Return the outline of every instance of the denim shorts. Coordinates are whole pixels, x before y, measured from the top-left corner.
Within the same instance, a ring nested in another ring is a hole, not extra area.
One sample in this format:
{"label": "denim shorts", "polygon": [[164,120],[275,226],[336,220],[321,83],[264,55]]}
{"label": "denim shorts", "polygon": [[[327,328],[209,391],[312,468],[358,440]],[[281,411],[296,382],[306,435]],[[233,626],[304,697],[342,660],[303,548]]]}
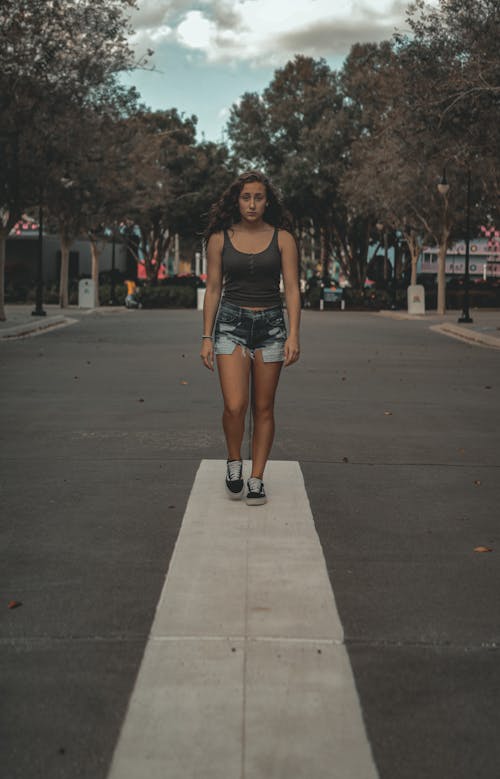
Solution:
{"label": "denim shorts", "polygon": [[222,300],[215,323],[214,342],[214,350],[216,355],[225,355],[232,354],[237,345],[242,346],[243,355],[248,350],[250,357],[254,358],[256,349],[262,350],[262,357],[264,362],[284,362],[284,346],[287,336],[283,307],[279,305],[261,310],[250,310]]}

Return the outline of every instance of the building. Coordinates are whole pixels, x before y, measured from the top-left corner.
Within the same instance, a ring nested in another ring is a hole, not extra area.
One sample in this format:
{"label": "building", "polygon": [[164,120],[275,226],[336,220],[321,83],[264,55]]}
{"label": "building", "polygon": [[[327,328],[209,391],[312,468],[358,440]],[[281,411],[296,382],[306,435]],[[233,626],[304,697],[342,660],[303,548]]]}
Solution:
{"label": "building", "polygon": [[[6,250],[6,269],[5,273],[6,287],[19,285],[30,287],[36,283],[38,262],[39,240],[39,226],[34,220],[24,219],[15,226],[7,239]],[[45,286],[59,282],[61,262],[60,237],[43,232],[43,280]],[[92,267],[90,241],[86,239],[79,239],[72,244],[69,256],[69,281],[91,276]],[[137,264],[128,257],[126,247],[121,243],[115,242],[115,268],[136,278]],[[110,271],[112,267],[113,246],[111,240],[101,243],[99,259],[99,272]]]}
{"label": "building", "polygon": [[[484,280],[500,278],[500,248],[494,245],[485,238],[478,238],[470,241],[470,249],[469,272],[472,280]],[[446,263],[446,275],[448,279],[465,275],[465,263],[466,245],[464,240],[453,244],[447,252]],[[425,246],[422,252],[419,271],[423,274],[437,274],[438,256],[438,247],[431,247]]]}

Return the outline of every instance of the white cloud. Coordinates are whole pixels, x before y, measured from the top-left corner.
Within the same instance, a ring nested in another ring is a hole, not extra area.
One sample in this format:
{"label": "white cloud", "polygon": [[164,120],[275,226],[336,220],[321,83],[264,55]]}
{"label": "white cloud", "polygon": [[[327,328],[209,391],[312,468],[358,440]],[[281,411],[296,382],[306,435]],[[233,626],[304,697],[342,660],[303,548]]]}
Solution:
{"label": "white cloud", "polygon": [[137,30],[131,39],[132,45],[136,47],[149,48],[147,47],[158,45],[167,40],[172,36],[173,29],[167,25],[162,24],[157,27],[150,29]]}
{"label": "white cloud", "polygon": [[209,61],[247,61],[261,65],[274,65],[297,53],[306,53],[316,56],[327,56],[331,54],[346,54],[353,42],[379,41],[390,37],[395,28],[403,23],[407,4],[404,0],[140,0],[139,9],[132,17],[132,23],[138,31],[135,41],[145,42],[149,38],[152,46],[175,35],[175,39],[186,48],[203,52]]}
{"label": "white cloud", "polygon": [[210,48],[210,41],[216,33],[216,24],[207,18],[199,11],[191,11],[186,14],[184,19],[177,27],[177,40],[189,48],[198,49],[205,51]]}

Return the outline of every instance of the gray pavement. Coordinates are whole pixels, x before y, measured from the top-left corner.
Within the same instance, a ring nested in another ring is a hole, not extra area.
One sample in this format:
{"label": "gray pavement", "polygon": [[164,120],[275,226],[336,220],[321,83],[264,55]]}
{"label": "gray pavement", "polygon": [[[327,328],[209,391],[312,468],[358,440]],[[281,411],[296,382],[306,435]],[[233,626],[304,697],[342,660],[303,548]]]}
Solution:
{"label": "gray pavement", "polygon": [[[466,324],[457,322],[461,312],[449,311],[444,315],[439,315],[432,310],[422,316],[409,315],[406,311],[380,311],[379,315],[400,321],[405,320],[424,321],[431,328],[440,333],[477,345],[500,349],[500,309],[471,309],[472,323]],[[125,311],[122,307],[108,307],[102,306],[96,309],[83,309],[74,305],[63,308],[55,304],[44,304],[45,316],[33,316],[35,306],[31,304],[12,304],[6,306],[6,321],[0,321],[0,341],[40,334],[50,329],[76,323],[83,316],[91,314],[104,316]],[[326,317],[331,312],[325,312]]]}
{"label": "gray pavement", "polygon": [[[277,433],[272,458],[300,462],[338,607],[368,733],[381,779],[497,779],[500,759],[499,567],[498,508],[500,496],[499,407],[500,366],[495,348],[481,348],[430,329],[436,322],[367,314],[304,311],[301,362],[285,371],[277,395]],[[72,316],[78,322],[34,337],[0,342],[2,546],[0,643],[2,778],[105,779],[199,460],[224,458],[217,377],[202,369],[197,352],[201,318],[196,311],[118,311],[110,315],[99,311]],[[496,312],[491,312],[475,326],[494,328]],[[473,552],[481,544],[494,550],[489,553]],[[7,609],[10,600],[22,601],[22,607]]]}
{"label": "gray pavement", "polygon": [[9,304],[5,306],[6,319],[0,322],[0,340],[11,340],[43,334],[50,330],[74,324],[83,317],[90,314],[103,316],[126,311],[123,306],[115,307],[107,307],[103,306],[96,309],[87,309],[72,305],[63,308],[56,304],[43,304],[44,315],[34,315],[36,304]]}

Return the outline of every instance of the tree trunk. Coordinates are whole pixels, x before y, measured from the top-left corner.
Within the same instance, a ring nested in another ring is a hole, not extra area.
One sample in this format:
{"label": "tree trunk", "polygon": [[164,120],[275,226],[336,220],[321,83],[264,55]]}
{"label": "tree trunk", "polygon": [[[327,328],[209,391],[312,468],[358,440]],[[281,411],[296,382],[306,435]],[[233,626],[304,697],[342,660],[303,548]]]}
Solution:
{"label": "tree trunk", "polygon": [[91,259],[91,277],[94,283],[94,299],[93,303],[94,307],[99,307],[99,254],[98,250],[97,241],[90,239]]}
{"label": "tree trunk", "polygon": [[418,261],[420,254],[420,246],[417,247],[413,245],[410,246],[411,270],[411,274],[410,285],[417,285],[417,267]]}
{"label": "tree trunk", "polygon": [[325,227],[321,225],[320,230],[320,253],[321,273],[322,279],[324,282],[327,276],[328,268],[328,244]]}
{"label": "tree trunk", "polygon": [[[417,270],[418,260],[422,251],[423,243],[419,240],[416,230],[411,229],[404,234],[406,242],[407,252],[405,252],[406,256],[409,255],[410,261],[410,270],[411,274],[410,279],[410,285],[417,285]],[[405,262],[405,268],[407,267]]]}
{"label": "tree trunk", "polygon": [[6,248],[6,241],[8,233],[4,230],[0,230],[0,321],[5,321],[6,317],[4,305],[5,289],[5,270]]}
{"label": "tree trunk", "polygon": [[59,300],[60,307],[64,308],[68,306],[68,288],[69,266],[69,255],[70,247],[72,242],[65,236],[61,235],[60,239],[61,261]]}
{"label": "tree trunk", "polygon": [[174,243],[174,275],[178,275],[179,271],[180,257],[180,253],[179,234],[175,232]]}

